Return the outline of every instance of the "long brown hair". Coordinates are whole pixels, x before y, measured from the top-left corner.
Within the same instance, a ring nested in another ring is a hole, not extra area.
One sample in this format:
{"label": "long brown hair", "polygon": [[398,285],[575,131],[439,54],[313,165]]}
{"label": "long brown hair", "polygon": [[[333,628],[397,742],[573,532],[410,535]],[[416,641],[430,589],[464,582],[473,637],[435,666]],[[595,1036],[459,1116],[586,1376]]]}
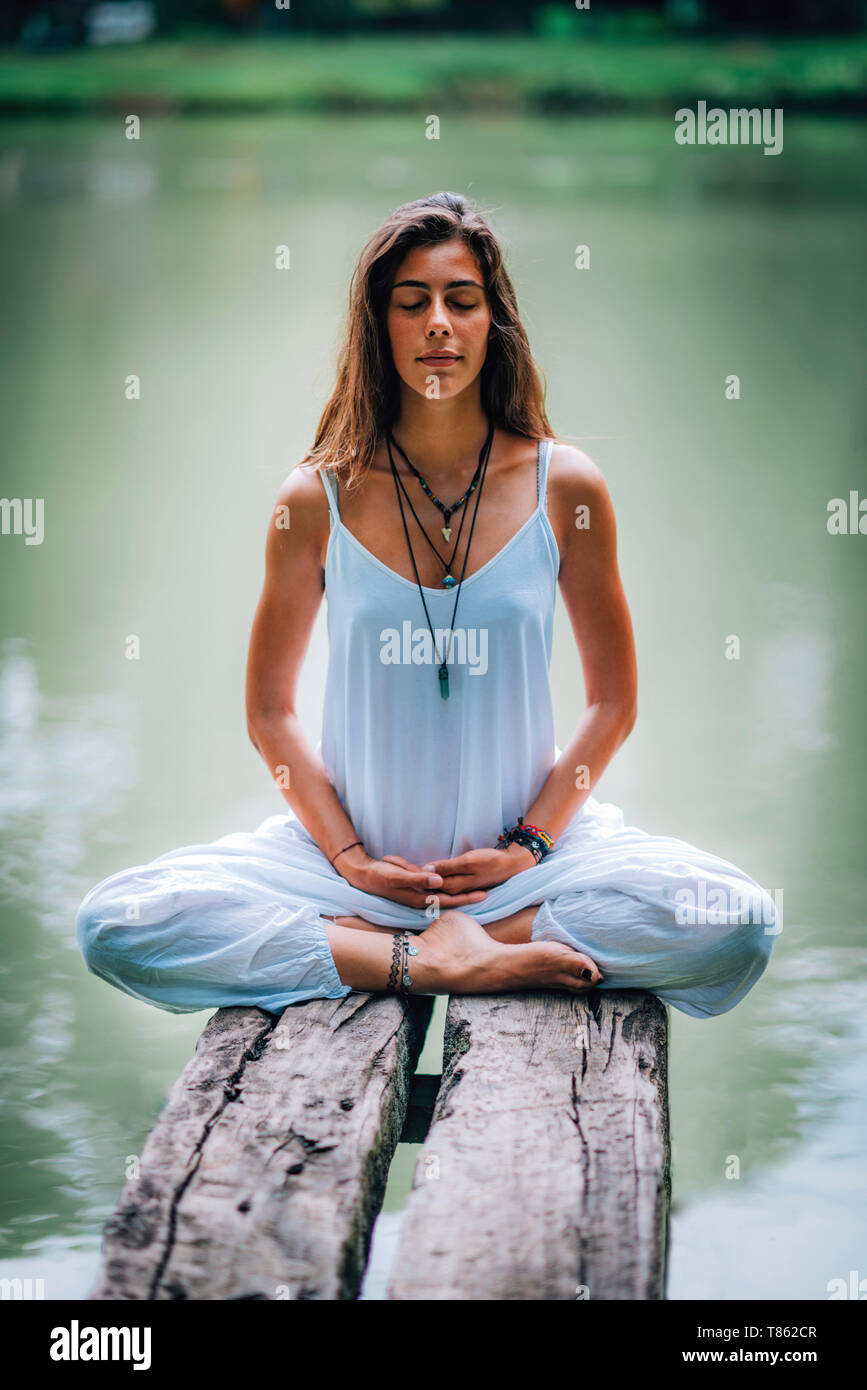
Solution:
{"label": "long brown hair", "polygon": [[386,322],[387,300],[399,265],[414,246],[461,239],[479,263],[492,315],[490,340],[480,380],[481,406],[494,425],[529,439],[548,438],[552,434],[544,406],[544,385],[518,314],[516,297],[497,239],[481,212],[462,195],[440,192],[399,206],[367,241],[353,270],[344,336],[338,357],[336,385],[318,423],[315,441],[302,462],[316,468],[334,467],[349,486],[362,477],[371,464],[378,441],[397,418],[400,380],[393,363]]}

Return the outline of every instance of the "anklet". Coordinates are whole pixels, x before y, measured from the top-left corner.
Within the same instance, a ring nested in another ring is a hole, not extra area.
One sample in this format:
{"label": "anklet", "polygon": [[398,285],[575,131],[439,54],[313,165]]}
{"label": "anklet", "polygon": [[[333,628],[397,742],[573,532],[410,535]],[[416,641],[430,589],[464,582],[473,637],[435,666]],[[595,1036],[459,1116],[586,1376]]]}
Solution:
{"label": "anklet", "polygon": [[409,987],[414,983],[408,969],[408,956],[418,954],[418,947],[409,944],[409,931],[404,931],[404,955],[403,964],[404,970],[402,981],[405,997],[409,996]]}
{"label": "anklet", "polygon": [[391,966],[388,979],[387,990],[408,997],[409,988],[413,983],[407,964],[407,956],[418,954],[418,948],[409,944],[409,932],[405,930],[394,934]]}
{"label": "anklet", "polygon": [[401,941],[402,933],[396,931],[393,936],[392,960],[388,978],[387,991],[391,991],[398,992],[398,984],[400,969],[401,947]]}

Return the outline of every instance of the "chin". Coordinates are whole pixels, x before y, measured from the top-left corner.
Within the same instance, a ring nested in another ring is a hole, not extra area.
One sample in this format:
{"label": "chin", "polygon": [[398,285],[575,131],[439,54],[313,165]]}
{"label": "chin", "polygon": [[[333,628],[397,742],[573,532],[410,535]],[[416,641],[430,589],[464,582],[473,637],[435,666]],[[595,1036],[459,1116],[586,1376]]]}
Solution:
{"label": "chin", "polygon": [[457,394],[466,388],[475,378],[475,374],[465,369],[458,371],[453,369],[423,368],[419,376],[414,375],[414,380],[410,384],[424,396],[429,388],[428,378],[435,377],[438,383],[440,397]]}

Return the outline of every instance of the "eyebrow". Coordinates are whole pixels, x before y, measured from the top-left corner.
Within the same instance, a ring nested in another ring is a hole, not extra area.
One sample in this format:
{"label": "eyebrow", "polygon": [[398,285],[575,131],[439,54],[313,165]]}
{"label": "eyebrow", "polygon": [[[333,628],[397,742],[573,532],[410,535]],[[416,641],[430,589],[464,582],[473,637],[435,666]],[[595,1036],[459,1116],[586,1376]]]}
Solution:
{"label": "eyebrow", "polygon": [[[426,289],[430,289],[429,283],[418,280],[408,279],[395,283],[392,287],[393,290],[402,287],[413,287]],[[483,285],[469,279],[463,280],[455,280],[448,283],[445,288],[450,289],[460,287],[468,287],[470,286],[481,289],[485,289]]]}

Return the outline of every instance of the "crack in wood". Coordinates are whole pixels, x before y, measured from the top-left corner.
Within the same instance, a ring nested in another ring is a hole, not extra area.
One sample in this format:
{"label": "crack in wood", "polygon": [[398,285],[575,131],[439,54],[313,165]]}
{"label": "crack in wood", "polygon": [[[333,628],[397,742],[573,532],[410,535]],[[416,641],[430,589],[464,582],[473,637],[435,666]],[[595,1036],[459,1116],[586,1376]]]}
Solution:
{"label": "crack in wood", "polygon": [[304,1151],[304,1161],[296,1162],[287,1170],[287,1174],[296,1174],[304,1169],[306,1159],[313,1156],[330,1152],[338,1147],[337,1142],[327,1142],[320,1139],[314,1139],[296,1130],[290,1123],[287,1136],[281,1143],[277,1145],[265,1161],[265,1168],[276,1155],[287,1148],[292,1142],[297,1140],[302,1146]]}
{"label": "crack in wood", "polygon": [[357,993],[353,992],[342,1001],[343,1006],[337,1015],[333,1031],[336,1032],[353,1022],[357,1022],[361,1015],[369,1011],[371,1007],[380,1002],[382,998],[369,993]]}
{"label": "crack in wood", "polygon": [[580,1106],[580,1100],[574,1071],[571,1075],[571,1113],[569,1117],[577,1130],[582,1146],[582,1156],[581,1160],[582,1172],[581,1217],[585,1212],[585,1202],[589,1178],[590,1156],[589,1145],[581,1123]]}
{"label": "crack in wood", "polygon": [[469,1052],[471,1045],[471,1032],[468,1020],[461,1018],[451,1029],[448,1025],[448,1018],[445,1034],[442,1079],[433,1112],[433,1122],[447,1119],[455,1112],[450,1108],[446,1108],[447,1101],[465,1074],[457,1065],[460,1059]]}
{"label": "crack in wood", "polygon": [[637,1145],[636,1127],[638,1104],[638,1096],[636,1095],[633,1101],[631,1130],[634,1177],[633,1219],[635,1236],[635,1250],[639,1251],[641,1247],[640,1208],[640,1178]]}
{"label": "crack in wood", "polygon": [[379,1065],[383,1056],[392,1044],[403,1026],[403,1016],[400,1021],[393,1031],[376,1051],[372,1054],[367,1067],[368,1072],[371,1073],[379,1069]]}
{"label": "crack in wood", "polygon": [[[274,1029],[278,1020],[275,1015],[265,1026],[262,1031],[244,1053],[235,1071],[225,1081],[222,1102],[204,1124],[201,1137],[191,1152],[191,1159],[195,1159],[193,1165],[173,1194],[169,1208],[165,1247],[158,1262],[149,1286],[148,1299],[154,1301],[174,1249],[177,1231],[178,1209],[183,1196],[201,1164],[204,1146],[214,1126],[229,1105],[235,1101],[240,1093],[239,1083],[248,1064],[260,1059],[267,1045],[267,1039]],[[171,1296],[179,1299],[187,1296],[180,1286],[172,1285]]]}
{"label": "crack in wood", "polygon": [[582,1176],[580,1210],[578,1216],[579,1223],[575,1228],[578,1241],[578,1287],[587,1287],[585,1248],[585,1240],[583,1224],[586,1213],[586,1202],[589,1183],[590,1156],[588,1142],[581,1125],[580,1102],[575,1073],[571,1073],[571,1102],[572,1112],[569,1116],[575,1126],[582,1144],[581,1170]]}
{"label": "crack in wood", "polygon": [[603,1071],[607,1070],[611,1062],[617,1035],[617,1026],[618,1012],[615,1006],[612,1013],[611,1027],[611,1031],[608,1054]]}
{"label": "crack in wood", "polygon": [[601,1022],[604,1011],[604,1005],[601,992],[592,988],[583,997],[595,1020],[597,1028],[601,1030]]}

